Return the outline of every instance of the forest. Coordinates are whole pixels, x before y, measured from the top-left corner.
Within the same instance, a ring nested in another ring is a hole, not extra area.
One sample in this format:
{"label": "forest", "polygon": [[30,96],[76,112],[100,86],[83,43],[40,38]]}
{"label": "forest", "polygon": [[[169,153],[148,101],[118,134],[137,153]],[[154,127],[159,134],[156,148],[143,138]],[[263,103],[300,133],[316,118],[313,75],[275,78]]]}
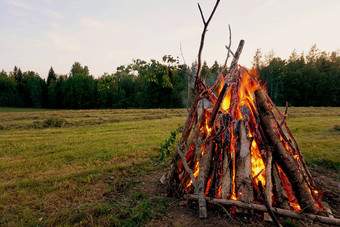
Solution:
{"label": "forest", "polygon": [[[161,62],[154,60],[146,61],[138,59],[133,60],[131,64],[117,67],[116,72],[110,74],[106,73],[95,79],[89,72],[89,68],[76,61],[72,66],[69,75],[57,75],[51,66],[46,79],[42,79],[39,74],[33,71],[22,72],[20,67],[15,66],[13,71],[7,72],[3,70],[0,73],[0,107],[26,107],[64,109],[89,109],[112,108],[184,108],[190,101],[190,92],[193,87],[193,78],[198,64],[194,61],[191,65],[179,64],[178,59],[166,54]],[[277,106],[284,106],[287,101],[289,106],[340,106],[340,51],[335,51],[328,53],[320,50],[314,44],[307,54],[292,52],[288,59],[281,59],[272,51],[263,55],[259,48],[253,58],[252,67],[256,69],[262,82],[267,88],[267,92]],[[208,85],[212,85],[223,66],[216,61],[209,67],[205,61],[202,67],[202,74]]]}

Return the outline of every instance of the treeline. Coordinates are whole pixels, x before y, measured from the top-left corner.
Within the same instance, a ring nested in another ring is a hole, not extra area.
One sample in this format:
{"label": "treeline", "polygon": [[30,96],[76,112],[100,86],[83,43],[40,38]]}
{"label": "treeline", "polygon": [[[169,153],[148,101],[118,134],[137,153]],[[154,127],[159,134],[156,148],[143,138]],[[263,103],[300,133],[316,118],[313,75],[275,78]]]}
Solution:
{"label": "treeline", "polygon": [[0,106],[17,107],[35,107],[71,109],[110,108],[178,108],[183,107],[186,95],[188,76],[186,66],[181,70],[175,67],[177,61],[170,56],[164,56],[163,63],[153,60],[149,62],[141,60],[134,60],[132,65],[118,67],[116,72],[111,74],[106,73],[96,80],[91,74],[90,76],[88,67],[76,62],[72,65],[69,75],[57,75],[51,66],[48,75],[47,80],[43,80],[37,73],[31,71],[23,72],[18,67],[14,67],[14,71],[6,73],[3,69],[0,74]]}
{"label": "treeline", "polygon": [[292,106],[340,106],[340,58],[339,51],[328,53],[321,51],[314,44],[305,57],[304,53],[298,54],[294,50],[287,61],[274,56],[274,52],[267,53],[263,58],[261,51],[257,50],[254,57],[253,66],[256,67],[261,79],[266,85],[269,96],[271,97],[275,104],[282,106],[288,101],[288,104]]}
{"label": "treeline", "polygon": [[[132,64],[118,67],[115,73],[110,74],[106,73],[97,79],[90,75],[88,67],[76,62],[72,65],[69,75],[57,75],[51,66],[46,80],[42,79],[37,73],[32,71],[22,72],[20,68],[14,66],[14,70],[8,73],[3,70],[0,73],[0,106],[15,107],[27,107],[73,109],[106,108],[184,108],[191,99],[190,92],[193,87],[194,76],[198,66],[194,62],[190,67],[186,65],[178,65],[178,61],[170,56],[163,56],[163,63],[155,60],[148,62],[141,60],[134,60]],[[339,52],[328,53],[319,51],[314,45],[307,55],[292,53],[287,61],[275,56],[273,52],[268,53],[263,57],[261,51],[257,50],[254,57],[253,65],[259,73],[261,81],[266,84],[268,93],[277,105],[284,106],[287,100],[290,106],[340,106],[340,57]],[[221,67],[216,61],[210,68],[205,61],[202,67],[201,76],[209,87],[215,82]]]}

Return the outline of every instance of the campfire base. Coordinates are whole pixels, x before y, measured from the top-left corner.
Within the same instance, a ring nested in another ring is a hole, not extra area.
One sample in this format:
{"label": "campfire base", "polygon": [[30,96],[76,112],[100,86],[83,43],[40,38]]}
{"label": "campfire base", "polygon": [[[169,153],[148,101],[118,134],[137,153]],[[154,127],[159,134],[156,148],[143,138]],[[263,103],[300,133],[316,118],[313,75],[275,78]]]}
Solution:
{"label": "campfire base", "polygon": [[[328,217],[317,215],[305,213],[297,213],[290,210],[283,209],[274,207],[271,207],[272,211],[277,215],[288,217],[299,220],[312,220],[321,223],[333,225],[340,225],[340,219]],[[235,206],[240,208],[259,211],[266,212],[268,211],[266,207],[263,205],[251,203],[245,203],[237,200],[233,200],[223,199],[217,198],[205,197],[207,202],[213,204],[219,204],[229,206]],[[193,194],[188,194],[184,196],[185,199],[194,200],[198,200],[198,196]]]}

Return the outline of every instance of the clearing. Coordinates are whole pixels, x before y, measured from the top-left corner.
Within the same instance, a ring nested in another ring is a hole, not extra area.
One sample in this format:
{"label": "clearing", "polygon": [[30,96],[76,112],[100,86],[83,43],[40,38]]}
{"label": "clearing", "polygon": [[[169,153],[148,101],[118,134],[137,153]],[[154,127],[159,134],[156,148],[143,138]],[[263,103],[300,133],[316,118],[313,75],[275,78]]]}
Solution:
{"label": "clearing", "polygon": [[[232,224],[266,225],[256,214],[252,220],[245,220],[235,216],[232,221],[221,207],[209,207],[210,219],[200,220],[197,216],[196,204],[186,203],[175,198],[164,197],[164,189],[158,183],[160,177],[170,165],[170,158],[160,161],[160,146],[179,126],[185,123],[186,109],[124,110],[56,110],[0,108],[0,195],[0,225],[37,225],[41,226],[52,225],[125,225],[129,226],[142,225],[165,225],[172,226]],[[340,206],[340,107],[296,108],[288,109],[288,124],[301,149],[302,153],[318,184],[324,192],[325,199],[339,216]]]}

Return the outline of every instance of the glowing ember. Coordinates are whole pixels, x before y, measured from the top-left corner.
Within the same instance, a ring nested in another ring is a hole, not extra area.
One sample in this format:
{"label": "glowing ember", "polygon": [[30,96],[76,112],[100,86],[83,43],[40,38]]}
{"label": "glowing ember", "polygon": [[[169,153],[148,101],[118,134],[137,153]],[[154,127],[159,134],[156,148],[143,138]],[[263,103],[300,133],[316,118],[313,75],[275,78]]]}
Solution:
{"label": "glowing ember", "polygon": [[217,191],[217,197],[219,198],[221,194],[222,185],[220,184]]}
{"label": "glowing ember", "polygon": [[211,183],[211,177],[210,177],[207,183],[206,192],[205,190],[205,195],[207,195],[209,191]]}
{"label": "glowing ember", "polygon": [[237,195],[232,194],[230,198],[232,200],[238,200],[236,196]]}

